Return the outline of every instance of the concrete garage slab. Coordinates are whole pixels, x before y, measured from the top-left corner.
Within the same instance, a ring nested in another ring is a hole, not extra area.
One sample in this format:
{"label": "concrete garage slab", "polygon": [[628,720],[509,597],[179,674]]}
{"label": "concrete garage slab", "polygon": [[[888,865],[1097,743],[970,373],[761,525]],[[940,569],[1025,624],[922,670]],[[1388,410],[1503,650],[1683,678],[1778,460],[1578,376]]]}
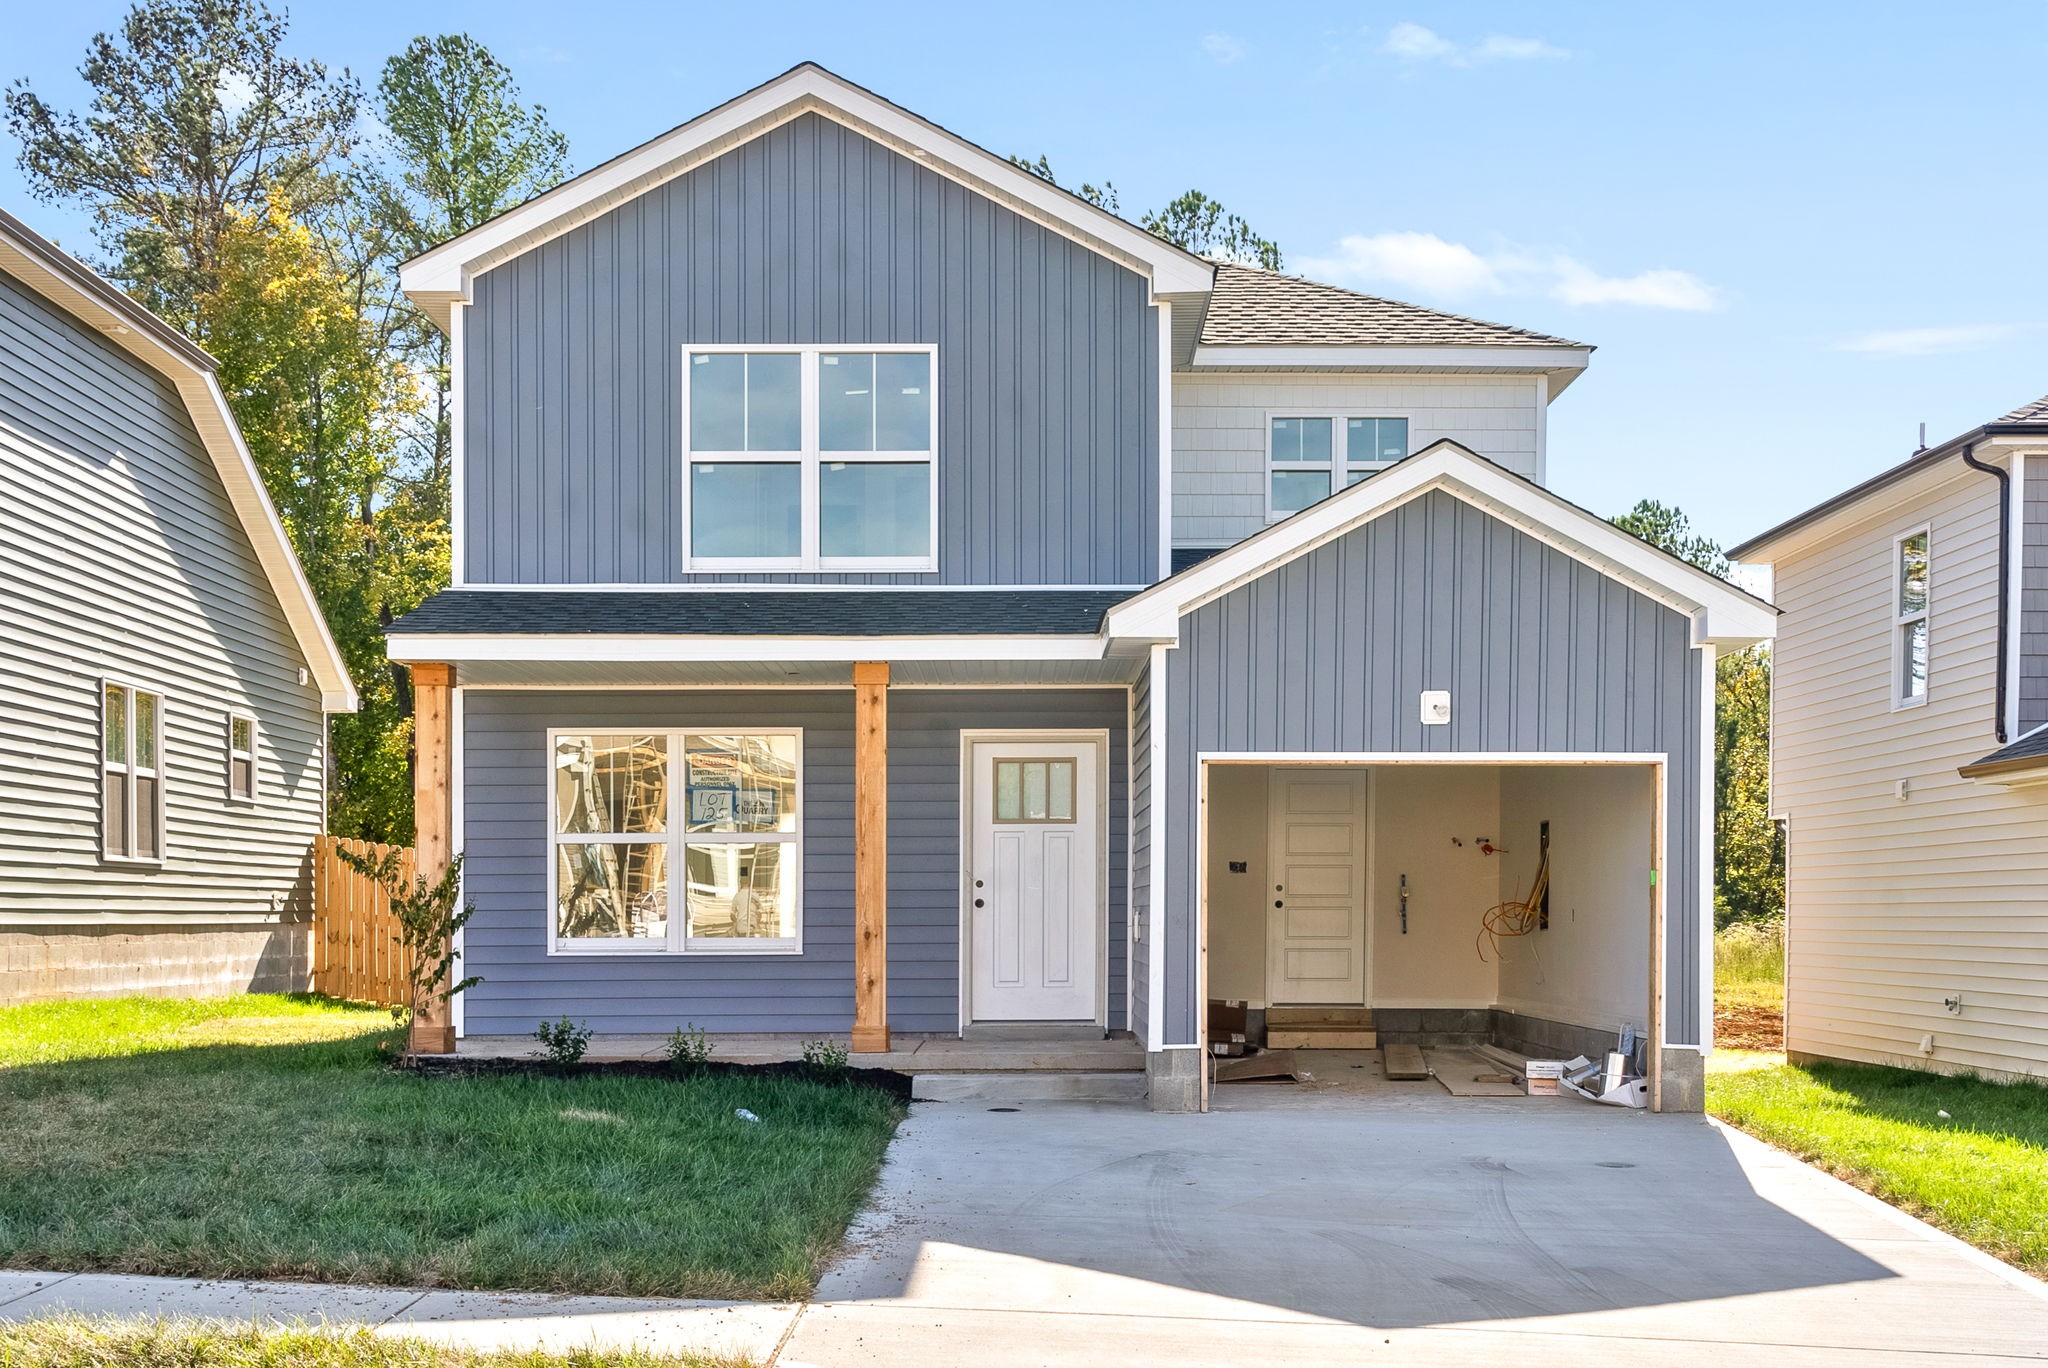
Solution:
{"label": "concrete garage slab", "polygon": [[2038,1361],[2048,1354],[2048,1289],[1762,1145],[1694,1116],[1638,1114],[1578,1103],[1407,1096],[1400,1101],[1282,1084],[1217,1090],[1221,1110],[1208,1116],[1159,1115],[1129,1107],[1048,1103],[1000,1113],[969,1103],[920,1105],[903,1128],[852,1250],[828,1275],[776,1361],[790,1365],[1410,1362],[1457,1365],[1872,1364]]}

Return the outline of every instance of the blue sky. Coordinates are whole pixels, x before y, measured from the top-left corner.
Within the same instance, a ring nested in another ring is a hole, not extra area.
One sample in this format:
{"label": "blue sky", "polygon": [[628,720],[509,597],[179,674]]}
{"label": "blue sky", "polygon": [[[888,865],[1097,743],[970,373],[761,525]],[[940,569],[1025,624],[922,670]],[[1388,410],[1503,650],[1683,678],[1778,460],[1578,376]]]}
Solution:
{"label": "blue sky", "polygon": [[[1535,7],[1507,4],[864,6],[536,3],[322,3],[291,6],[294,50],[368,75],[417,31],[463,29],[491,45],[570,138],[578,168],[594,165],[804,59],[816,60],[994,150],[1049,155],[1064,179],[1112,179],[1129,211],[1202,187],[1282,244],[1291,268],[1366,290],[1565,335],[1599,346],[1590,371],[1552,408],[1550,469],[1560,493],[1607,513],[1649,496],[1680,504],[1708,534],[1731,543],[1909,454],[1921,421],[1938,440],[2048,391],[2048,271],[2042,270],[2041,116],[2030,97],[2048,54],[2048,6],[2026,3]],[[93,32],[118,24],[125,4],[77,0],[17,12],[0,55],[0,78],[27,77],[46,99],[80,102],[75,69]],[[82,219],[30,201],[8,146],[0,202],[79,249],[90,246]]]}

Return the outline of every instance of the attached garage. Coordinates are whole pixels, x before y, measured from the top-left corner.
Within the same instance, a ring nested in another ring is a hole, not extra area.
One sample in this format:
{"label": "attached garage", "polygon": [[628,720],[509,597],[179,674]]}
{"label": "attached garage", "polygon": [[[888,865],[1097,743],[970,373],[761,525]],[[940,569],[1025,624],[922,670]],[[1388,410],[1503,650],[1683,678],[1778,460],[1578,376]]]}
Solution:
{"label": "attached garage", "polygon": [[[1775,612],[1766,604],[1450,442],[1442,442],[1111,610],[1108,635],[1149,645],[1149,667],[1134,694],[1135,847],[1146,854],[1133,888],[1135,1025],[1146,1041],[1155,1107],[1200,1108],[1207,1098],[1205,1003],[1238,998],[1255,1008],[1352,1007],[1390,1039],[1473,1038],[1531,1054],[1598,1054],[1627,1026],[1645,1034],[1653,1095],[1664,1110],[1700,1110],[1710,1038],[1713,684],[1717,655],[1770,636]],[[1528,896],[1549,825],[1549,900],[1525,935],[1484,936],[1487,915]]]}

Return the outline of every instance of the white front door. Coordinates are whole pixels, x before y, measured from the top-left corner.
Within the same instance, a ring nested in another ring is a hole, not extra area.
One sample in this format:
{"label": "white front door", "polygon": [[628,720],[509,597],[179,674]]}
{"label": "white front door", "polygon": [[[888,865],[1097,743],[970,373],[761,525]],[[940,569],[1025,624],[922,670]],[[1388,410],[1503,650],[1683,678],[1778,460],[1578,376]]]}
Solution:
{"label": "white front door", "polygon": [[1102,821],[1098,797],[1099,743],[1083,739],[1070,741],[975,741],[970,754],[972,861],[968,874],[969,1002],[965,1019],[976,1021],[1095,1021],[1099,1010],[1099,972],[1104,943],[1100,865]]}
{"label": "white front door", "polygon": [[1365,1005],[1367,941],[1366,776],[1362,771],[1336,767],[1273,770],[1269,786],[1268,991],[1274,1005]]}

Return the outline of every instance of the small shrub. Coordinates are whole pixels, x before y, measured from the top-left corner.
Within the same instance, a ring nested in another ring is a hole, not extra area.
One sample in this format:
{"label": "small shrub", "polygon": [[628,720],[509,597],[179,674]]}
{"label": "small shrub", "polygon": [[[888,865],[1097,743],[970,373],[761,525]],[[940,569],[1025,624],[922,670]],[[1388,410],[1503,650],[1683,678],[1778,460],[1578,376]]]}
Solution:
{"label": "small shrub", "polygon": [[533,1035],[541,1047],[536,1056],[556,1065],[566,1067],[577,1065],[585,1054],[593,1033],[586,1024],[573,1022],[565,1015],[556,1022],[541,1021]]}
{"label": "small shrub", "polygon": [[668,1039],[664,1051],[672,1066],[680,1070],[693,1070],[708,1062],[714,1047],[708,1040],[705,1031],[693,1023],[687,1023],[685,1027],[676,1029]]}
{"label": "small shrub", "polygon": [[849,1067],[849,1049],[846,1044],[830,1039],[805,1040],[802,1044],[802,1056],[804,1065],[815,1073],[834,1076],[843,1075]]}

